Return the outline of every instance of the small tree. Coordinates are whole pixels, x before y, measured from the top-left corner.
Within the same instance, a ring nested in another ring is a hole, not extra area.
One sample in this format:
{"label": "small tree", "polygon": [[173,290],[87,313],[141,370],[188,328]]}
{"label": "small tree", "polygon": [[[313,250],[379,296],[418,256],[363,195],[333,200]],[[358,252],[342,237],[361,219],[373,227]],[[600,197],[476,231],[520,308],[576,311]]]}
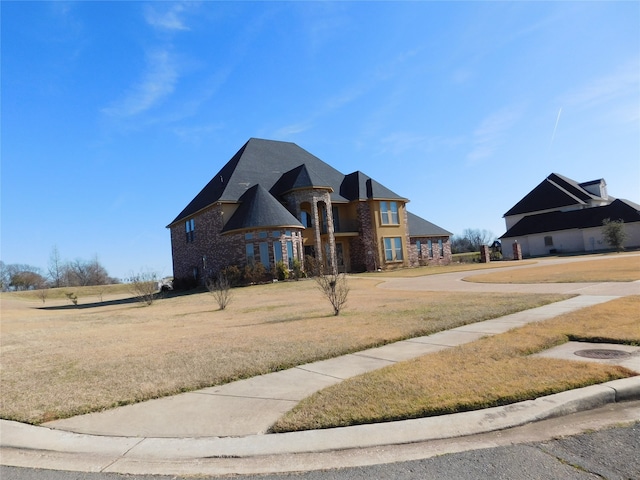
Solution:
{"label": "small tree", "polygon": [[232,298],[231,284],[228,279],[224,274],[220,274],[214,279],[208,279],[206,282],[206,286],[209,292],[211,293],[218,304],[220,310],[224,310],[228,305]]}
{"label": "small tree", "polygon": [[75,306],[77,306],[78,302],[78,298],[76,294],[73,292],[69,292],[71,293],[65,293],[66,296],[69,301]]}
{"label": "small tree", "polygon": [[158,275],[153,272],[142,272],[137,274],[132,274],[129,280],[129,291],[143,304],[149,306],[153,303],[156,294],[158,290]]}
{"label": "small tree", "polygon": [[615,249],[618,253],[624,249],[623,245],[628,236],[624,228],[624,221],[621,219],[612,221],[609,217],[603,220],[602,234],[608,245]]}
{"label": "small tree", "polygon": [[314,279],[323,295],[329,300],[333,308],[335,316],[338,316],[342,308],[346,303],[349,290],[346,275],[342,274],[329,274],[325,275],[321,274],[315,276]]}

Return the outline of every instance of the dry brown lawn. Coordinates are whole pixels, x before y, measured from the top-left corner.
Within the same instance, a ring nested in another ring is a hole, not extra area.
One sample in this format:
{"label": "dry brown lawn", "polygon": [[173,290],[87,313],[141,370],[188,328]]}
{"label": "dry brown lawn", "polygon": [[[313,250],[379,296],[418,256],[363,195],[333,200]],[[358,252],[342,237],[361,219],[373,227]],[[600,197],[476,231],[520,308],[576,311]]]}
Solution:
{"label": "dry brown lawn", "polygon": [[623,282],[640,280],[640,255],[624,255],[610,254],[605,256],[595,257],[591,260],[582,260],[569,263],[564,263],[553,265],[545,265],[509,271],[497,271],[485,274],[471,276],[464,280],[485,283],[567,283],[590,282]]}
{"label": "dry brown lawn", "polygon": [[635,373],[621,367],[577,361],[569,361],[527,356],[570,340],[585,339],[627,343],[640,345],[640,296],[623,298],[517,329],[455,348],[428,355],[356,377],[316,393],[303,401],[274,425],[272,431],[277,432],[324,428],[416,418],[501,405],[533,398],[570,389],[634,375]]}
{"label": "dry brown lawn", "polygon": [[352,278],[347,305],[339,317],[333,317],[330,304],[319,294],[314,281],[282,283],[234,289],[232,303],[222,312],[208,292],[173,296],[144,307],[136,303],[108,302],[125,295],[105,296],[103,304],[95,297],[80,296],[80,308],[75,308],[65,300],[29,300],[28,296],[3,293],[0,297],[2,320],[0,332],[0,417],[7,419],[37,423],[218,384],[433,332],[506,314],[566,298],[559,295],[472,294],[387,291],[375,288],[376,279]]}

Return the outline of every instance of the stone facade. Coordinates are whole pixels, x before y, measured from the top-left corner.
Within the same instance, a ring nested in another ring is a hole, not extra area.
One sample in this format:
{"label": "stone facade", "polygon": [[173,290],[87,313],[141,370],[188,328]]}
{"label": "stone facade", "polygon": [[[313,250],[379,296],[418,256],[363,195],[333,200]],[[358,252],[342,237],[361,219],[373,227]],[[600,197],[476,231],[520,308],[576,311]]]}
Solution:
{"label": "stone facade", "polygon": [[[183,280],[192,279],[199,283],[213,277],[226,267],[233,265],[244,267],[247,263],[246,244],[253,244],[257,257],[259,257],[260,243],[266,242],[268,246],[269,264],[275,265],[274,242],[281,241],[282,260],[290,264],[287,249],[287,241],[291,241],[293,249],[293,258],[302,260],[302,236],[299,229],[279,229],[263,230],[266,234],[265,238],[260,237],[261,230],[221,234],[224,224],[223,208],[219,205],[215,205],[192,217],[194,221],[194,231],[192,237],[188,237],[186,233],[185,222],[178,223],[170,227],[173,259],[173,272],[174,278]],[[247,240],[247,234],[251,234],[251,238]],[[278,233],[278,237],[274,236],[274,231]]]}
{"label": "stone facade", "polygon": [[[411,267],[435,265],[446,265],[452,262],[451,244],[449,237],[411,237],[409,247],[409,261]],[[440,241],[442,241],[442,251],[440,251]]]}

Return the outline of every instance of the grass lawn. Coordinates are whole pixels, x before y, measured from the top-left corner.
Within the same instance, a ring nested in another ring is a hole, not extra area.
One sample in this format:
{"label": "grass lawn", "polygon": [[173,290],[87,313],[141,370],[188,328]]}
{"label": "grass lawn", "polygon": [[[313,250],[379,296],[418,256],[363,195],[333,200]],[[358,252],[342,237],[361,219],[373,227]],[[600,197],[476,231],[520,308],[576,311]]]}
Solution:
{"label": "grass lawn", "polygon": [[637,317],[640,306],[640,296],[626,297],[551,319],[512,330],[503,334],[485,338],[466,345],[435,353],[358,376],[318,392],[304,400],[272,426],[272,431],[278,432],[325,428],[423,417],[502,405],[615,379],[631,376],[636,374],[619,366],[527,356],[571,340],[596,340],[640,345],[640,324]]}
{"label": "grass lawn", "polygon": [[504,271],[495,271],[490,273],[472,276],[464,279],[468,281],[488,283],[567,283],[590,282],[621,282],[640,280],[640,255],[612,254],[585,257],[593,259],[573,262],[569,264],[565,263],[539,266],[523,269]]}
{"label": "grass lawn", "polygon": [[44,304],[32,293],[2,293],[0,297],[2,320],[0,327],[0,418],[37,423],[223,383],[379,345],[503,315],[566,298],[560,295],[473,294],[387,291],[375,287],[379,279],[351,279],[347,305],[339,317],[333,317],[330,304],[322,297],[313,281],[288,282],[234,289],[232,303],[222,312],[208,292],[171,296],[145,308],[137,303],[122,303],[123,293],[103,293],[102,303],[97,292],[89,293],[78,290],[79,306],[74,308],[61,292],[52,291]]}

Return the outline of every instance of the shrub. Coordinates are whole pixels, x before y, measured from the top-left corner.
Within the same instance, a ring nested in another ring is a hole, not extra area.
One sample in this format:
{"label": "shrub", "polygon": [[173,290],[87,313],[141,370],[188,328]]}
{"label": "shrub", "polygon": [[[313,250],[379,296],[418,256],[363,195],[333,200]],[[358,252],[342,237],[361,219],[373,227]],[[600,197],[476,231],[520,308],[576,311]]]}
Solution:
{"label": "shrub", "polygon": [[230,283],[226,276],[224,274],[220,274],[216,279],[208,279],[206,282],[206,286],[208,290],[213,296],[218,304],[220,310],[224,310],[230,302],[232,297],[232,293]]}
{"label": "shrub", "polygon": [[71,301],[73,305],[77,306],[78,302],[78,298],[76,294],[73,292],[69,292],[71,293],[65,293],[65,295],[69,301]]}
{"label": "shrub", "polygon": [[306,275],[304,271],[302,269],[302,264],[298,259],[294,259],[293,262],[293,269],[292,273],[295,280],[299,280],[300,278],[304,278]]}
{"label": "shrub", "polygon": [[342,308],[346,303],[349,290],[345,274],[330,274],[328,275],[319,275],[314,278],[320,290],[327,298],[330,302],[333,308],[335,316],[338,316]]}
{"label": "shrub", "polygon": [[156,292],[158,291],[158,275],[154,272],[140,272],[142,273],[132,274],[129,280],[129,290],[138,300],[138,301],[144,305],[150,306],[154,301]]}
{"label": "shrub", "polygon": [[278,261],[275,265],[275,278],[276,278],[281,281],[287,280],[289,277],[289,270],[287,265],[282,261]]}
{"label": "shrub", "polygon": [[198,285],[198,280],[191,276],[187,277],[180,277],[174,278],[172,285],[174,290],[190,290],[196,288]]}
{"label": "shrub", "polygon": [[245,266],[244,273],[244,279],[247,284],[253,284],[265,282],[267,279],[267,270],[261,262],[257,262],[254,264]]}
{"label": "shrub", "polygon": [[239,286],[243,284],[243,272],[236,265],[232,265],[227,267],[222,270],[222,275],[226,278],[229,283],[231,287],[235,287]]}

